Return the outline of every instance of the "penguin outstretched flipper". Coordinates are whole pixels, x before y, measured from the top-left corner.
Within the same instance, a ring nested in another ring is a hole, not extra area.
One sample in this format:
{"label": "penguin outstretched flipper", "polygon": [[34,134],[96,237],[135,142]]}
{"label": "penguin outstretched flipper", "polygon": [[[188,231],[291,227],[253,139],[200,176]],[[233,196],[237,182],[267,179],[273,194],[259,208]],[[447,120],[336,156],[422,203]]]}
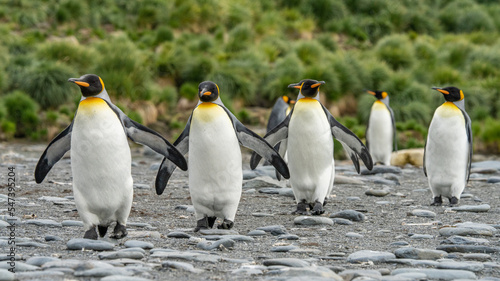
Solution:
{"label": "penguin outstretched flipper", "polygon": [[290,176],[287,164],[285,162],[280,156],[278,152],[273,148],[274,144],[272,145],[264,139],[255,133],[244,126],[230,111],[223,107],[226,112],[231,119],[233,123],[235,129],[236,135],[241,145],[251,149],[262,157],[269,161],[284,178],[288,179]]}
{"label": "penguin outstretched flipper", "polygon": [[[293,110],[292,108],[292,110],[281,123],[267,133],[264,137],[265,140],[272,146],[273,146],[280,142],[288,137],[288,128],[291,116],[292,116]],[[253,152],[251,158],[250,162],[250,166],[252,170],[256,168],[262,158],[259,154]],[[286,147],[285,150],[283,151],[286,151]]]}
{"label": "penguin outstretched flipper", "polygon": [[[166,158],[164,158],[161,164],[157,174],[155,185],[157,195],[161,195],[164,191],[169,180],[176,167],[177,166],[170,161],[166,161],[165,162]],[[191,116],[190,116],[186,125],[182,133],[173,144],[182,155],[184,155],[188,152],[189,148],[189,132],[190,128]]]}
{"label": "penguin outstretched flipper", "polygon": [[341,142],[342,146],[348,152],[351,159],[358,173],[360,172],[359,157],[363,161],[367,169],[371,170],[373,167],[373,161],[369,152],[365,145],[361,141],[353,132],[348,129],[343,125],[336,120],[326,108],[322,105],[331,127],[331,131],[334,138]]}
{"label": "penguin outstretched flipper", "polygon": [[187,170],[187,163],[185,159],[175,146],[171,144],[159,134],[143,125],[132,120],[126,115],[115,105],[105,100],[113,111],[117,114],[123,125],[127,137],[138,144],[146,145],[156,152],[164,156],[178,166],[183,170]]}
{"label": "penguin outstretched flipper", "polygon": [[35,179],[37,183],[41,183],[44,179],[55,163],[57,163],[71,147],[71,134],[72,130],[73,122],[71,124],[52,140],[47,147],[40,158],[35,169]]}

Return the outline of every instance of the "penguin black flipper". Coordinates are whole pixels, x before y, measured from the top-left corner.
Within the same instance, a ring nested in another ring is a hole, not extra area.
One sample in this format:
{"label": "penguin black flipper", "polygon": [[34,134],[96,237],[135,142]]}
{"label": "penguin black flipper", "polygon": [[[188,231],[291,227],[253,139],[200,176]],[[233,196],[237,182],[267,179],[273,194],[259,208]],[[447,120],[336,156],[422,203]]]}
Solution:
{"label": "penguin black flipper", "polygon": [[460,109],[464,117],[465,121],[466,130],[468,143],[469,154],[468,161],[468,166],[466,176],[467,174],[467,178],[466,182],[470,181],[469,180],[471,167],[472,157],[473,145],[473,141],[471,125],[471,120],[466,111]]}
{"label": "penguin black flipper", "polygon": [[145,126],[132,120],[126,115],[115,105],[105,100],[109,107],[117,114],[123,125],[127,137],[139,144],[146,145],[156,152],[164,156],[183,170],[187,170],[187,162],[183,156],[175,147],[159,134]]}
{"label": "penguin black flipper", "polygon": [[226,112],[230,118],[232,122],[238,139],[241,145],[251,149],[271,163],[282,176],[287,179],[290,177],[288,167],[284,160],[280,156],[278,152],[264,139],[255,133],[244,126],[228,109],[223,106],[221,106]]}
{"label": "penguin black flipper", "polygon": [[73,122],[67,127],[52,140],[47,147],[40,158],[35,169],[35,179],[37,183],[41,183],[44,179],[55,163],[57,163],[71,147],[71,135],[73,124]]}
{"label": "penguin black flipper", "polygon": [[[155,186],[157,195],[161,195],[166,187],[168,181],[175,169],[176,165],[170,161],[166,161],[165,162],[166,158],[164,158],[161,164],[156,177]],[[192,114],[189,118],[187,123],[183,131],[174,143],[173,145],[177,148],[182,155],[185,155],[189,150],[189,137],[190,125]]]}
{"label": "penguin black flipper", "polygon": [[323,104],[322,106],[324,111],[330,124],[333,137],[339,141],[340,141],[345,150],[348,152],[358,173],[360,172],[359,157],[363,161],[367,169],[371,170],[373,167],[373,162],[371,156],[366,147],[356,135],[351,131],[336,120],[326,108]]}
{"label": "penguin black flipper", "polygon": [[394,151],[397,151],[397,140],[395,120],[394,113],[392,109],[389,105],[386,105],[388,110],[389,110],[391,117],[392,124],[393,130],[393,139]]}
{"label": "penguin black flipper", "polygon": [[426,156],[427,142],[427,138],[426,138],[424,146],[423,162],[423,171],[425,176],[427,177],[426,163],[426,159],[425,154]]}
{"label": "penguin black flipper", "polygon": [[[266,141],[272,146],[273,146],[280,142],[288,137],[288,128],[291,117],[293,113],[293,108],[292,110],[281,123],[268,132],[264,137],[265,141]],[[258,154],[254,152],[253,151],[250,162],[250,166],[252,170],[256,168],[262,157]]]}

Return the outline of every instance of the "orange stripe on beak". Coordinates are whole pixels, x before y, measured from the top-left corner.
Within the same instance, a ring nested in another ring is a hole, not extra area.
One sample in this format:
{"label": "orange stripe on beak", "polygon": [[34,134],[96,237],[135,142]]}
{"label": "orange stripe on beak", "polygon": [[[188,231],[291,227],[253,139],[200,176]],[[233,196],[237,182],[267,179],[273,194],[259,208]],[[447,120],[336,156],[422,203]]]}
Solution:
{"label": "orange stripe on beak", "polygon": [[375,92],[371,91],[367,91],[367,93],[368,93],[375,96],[377,94]]}
{"label": "orange stripe on beak", "polygon": [[448,91],[441,89],[435,89],[438,91],[444,94],[448,95],[450,93]]}
{"label": "orange stripe on beak", "polygon": [[208,91],[203,93],[204,97],[206,95],[211,95],[212,93]]}
{"label": "orange stripe on beak", "polygon": [[321,85],[323,83],[318,83],[311,85],[311,88],[315,88]]}
{"label": "orange stripe on beak", "polygon": [[80,86],[87,87],[89,87],[89,83],[78,81],[74,81],[74,83]]}

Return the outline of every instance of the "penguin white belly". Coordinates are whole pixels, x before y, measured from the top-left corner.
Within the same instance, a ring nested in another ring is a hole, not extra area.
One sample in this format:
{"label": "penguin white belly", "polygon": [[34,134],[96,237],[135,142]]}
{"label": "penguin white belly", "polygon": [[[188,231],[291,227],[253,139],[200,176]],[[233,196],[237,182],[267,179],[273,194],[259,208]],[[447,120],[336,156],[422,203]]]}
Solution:
{"label": "penguin white belly", "polygon": [[369,125],[367,133],[367,138],[369,142],[369,146],[368,148],[374,163],[381,162],[386,165],[390,165],[393,142],[393,131],[392,120],[390,112],[382,102],[376,101],[373,105],[371,111],[369,121]]}
{"label": "penguin white belly", "polygon": [[443,196],[450,198],[454,196],[459,199],[462,192],[466,184],[466,177],[468,161],[468,143],[465,126],[465,121],[463,115],[459,109],[452,103],[448,102],[438,108],[435,113],[430,125],[428,134],[425,157],[426,169],[429,183],[434,197]]}
{"label": "penguin white belly", "polygon": [[206,216],[211,217],[215,216],[233,221],[235,216],[241,195],[242,187],[242,165],[241,150],[231,120],[222,107],[212,103],[202,103],[193,111],[189,136],[189,186],[191,197],[198,221]]}
{"label": "penguin white belly", "polygon": [[296,104],[289,124],[287,154],[290,173],[290,181],[297,203],[305,199],[307,203],[313,203],[316,201],[323,203],[325,198],[333,183],[334,170],[333,151],[333,139],[330,125],[321,105],[317,100],[308,98],[302,98]]}
{"label": "penguin white belly", "polygon": [[133,193],[133,182],[131,174],[131,157],[130,150],[122,124],[113,110],[101,98],[88,98],[80,102],[73,126],[71,141],[71,156],[73,180],[73,187],[76,206],[86,228],[97,225],[107,225],[115,220],[125,225],[131,208]]}

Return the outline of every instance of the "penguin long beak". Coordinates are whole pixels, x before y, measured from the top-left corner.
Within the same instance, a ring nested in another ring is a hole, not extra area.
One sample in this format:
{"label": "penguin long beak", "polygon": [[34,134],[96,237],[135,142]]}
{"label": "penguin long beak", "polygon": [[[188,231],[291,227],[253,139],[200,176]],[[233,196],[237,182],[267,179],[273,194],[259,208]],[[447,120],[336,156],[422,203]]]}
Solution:
{"label": "penguin long beak", "polygon": [[88,87],[90,86],[89,83],[77,80],[79,79],[77,78],[72,78],[68,79],[68,82],[72,82],[80,86],[84,87]]}
{"label": "penguin long beak", "polygon": [[206,96],[213,94],[209,91],[203,90],[201,91],[201,95]]}
{"label": "penguin long beak", "polygon": [[295,84],[290,84],[289,83],[288,88],[295,88],[300,89],[301,88],[301,84],[297,83],[293,83]]}
{"label": "penguin long beak", "polygon": [[318,83],[311,85],[311,88],[315,88],[321,85],[325,84],[325,81],[319,81]]}
{"label": "penguin long beak", "polygon": [[449,93],[449,92],[440,88],[436,87],[432,87],[432,89],[436,90],[444,94],[448,95]]}
{"label": "penguin long beak", "polygon": [[377,94],[373,91],[367,90],[367,93],[374,96]]}

